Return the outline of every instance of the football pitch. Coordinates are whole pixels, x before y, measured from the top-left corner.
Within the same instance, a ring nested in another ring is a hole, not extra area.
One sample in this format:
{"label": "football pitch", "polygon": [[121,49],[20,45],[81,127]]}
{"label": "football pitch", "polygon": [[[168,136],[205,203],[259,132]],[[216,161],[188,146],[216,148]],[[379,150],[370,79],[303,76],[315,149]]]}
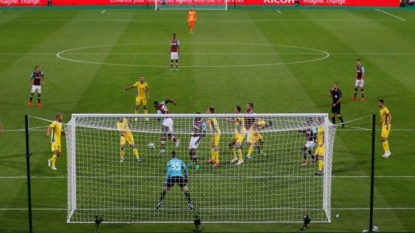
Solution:
{"label": "football pitch", "polygon": [[[383,232],[415,232],[415,180],[414,165],[415,109],[412,102],[415,97],[415,84],[413,80],[415,55],[415,11],[411,9],[337,8],[313,8],[245,9],[222,11],[197,11],[198,16],[194,33],[189,35],[186,21],[187,11],[157,11],[110,7],[62,8],[0,8],[0,117],[4,130],[0,137],[0,232],[28,232],[27,191],[24,128],[24,114],[53,121],[56,113],[62,113],[67,123],[72,113],[134,113],[134,90],[125,92],[124,88],[136,82],[139,75],[144,75],[150,87],[149,113],[156,113],[151,102],[172,99],[178,106],[169,106],[171,113],[186,113],[205,112],[208,105],[214,105],[217,113],[232,113],[236,105],[244,106],[249,102],[255,103],[255,113],[329,113],[331,101],[328,95],[333,83],[338,82],[343,93],[342,112],[347,127],[337,129],[333,156],[332,201],[332,223],[311,223],[309,232],[360,232],[369,227],[369,206],[371,143],[371,115],[379,116],[378,99],[383,99],[393,116],[391,133],[389,138],[392,155],[387,159],[382,158],[383,151],[380,141],[380,130],[376,131],[374,223]],[[95,232],[94,224],[66,224],[67,180],[65,142],[62,156],[57,161],[57,172],[48,168],[45,161],[51,156],[49,139],[45,137],[47,122],[31,118],[32,129],[30,134],[33,217],[33,232]],[[204,232],[286,232],[299,231],[301,224],[247,224],[203,224]],[[188,224],[101,224],[101,232],[191,232],[194,227],[190,218]],[[42,89],[42,108],[36,108],[36,94],[33,107],[27,107],[30,92],[29,75],[37,64],[45,74],[46,82]],[[365,68],[365,100],[350,101],[354,90],[355,66],[359,57]],[[169,43],[172,33],[176,33],[180,43],[180,71],[169,72]],[[209,196],[196,198],[209,200]]]}

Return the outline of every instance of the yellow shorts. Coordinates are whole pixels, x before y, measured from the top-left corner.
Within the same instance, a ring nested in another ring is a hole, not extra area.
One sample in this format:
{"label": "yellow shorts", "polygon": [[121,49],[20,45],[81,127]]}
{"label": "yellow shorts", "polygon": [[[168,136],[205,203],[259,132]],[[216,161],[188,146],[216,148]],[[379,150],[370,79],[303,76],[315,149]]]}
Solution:
{"label": "yellow shorts", "polygon": [[141,105],[146,106],[147,106],[147,99],[144,97],[136,97],[136,106],[143,104]]}
{"label": "yellow shorts", "polygon": [[232,137],[232,141],[238,143],[242,143],[244,138],[245,134],[234,134],[233,139]]}
{"label": "yellow shorts", "polygon": [[126,143],[126,142],[130,144],[130,145],[134,145],[134,139],[132,134],[131,133],[127,133],[127,134],[124,135],[126,136],[121,136],[120,139],[120,143],[121,145],[125,145]]}
{"label": "yellow shorts", "polygon": [[211,138],[211,145],[215,146],[215,147],[219,146],[220,134],[213,134]]}
{"label": "yellow shorts", "polygon": [[56,151],[61,152],[61,143],[59,142],[52,142],[51,145],[51,150],[52,152]]}
{"label": "yellow shorts", "polygon": [[388,138],[388,136],[390,132],[391,128],[391,124],[387,125],[389,126],[387,130],[386,127],[386,125],[384,125],[382,126],[381,135],[382,138]]}
{"label": "yellow shorts", "polygon": [[257,135],[253,134],[249,134],[249,143],[252,144],[256,144],[257,142],[262,140],[262,137],[260,133],[255,134]]}
{"label": "yellow shorts", "polygon": [[325,145],[321,146],[317,146],[315,153],[315,155],[322,156],[324,156],[325,151],[324,146]]}

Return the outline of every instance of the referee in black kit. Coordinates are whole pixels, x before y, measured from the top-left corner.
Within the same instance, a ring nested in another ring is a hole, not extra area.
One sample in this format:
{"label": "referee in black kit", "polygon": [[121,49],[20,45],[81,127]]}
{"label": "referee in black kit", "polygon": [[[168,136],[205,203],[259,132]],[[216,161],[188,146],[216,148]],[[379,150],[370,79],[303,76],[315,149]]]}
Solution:
{"label": "referee in black kit", "polygon": [[341,110],[342,93],[341,91],[338,87],[338,83],[334,81],[333,86],[333,87],[330,91],[330,92],[329,96],[332,97],[333,101],[331,110],[332,114],[332,123],[335,124],[335,113],[340,120],[342,125],[342,128],[344,128],[344,122],[340,112]]}

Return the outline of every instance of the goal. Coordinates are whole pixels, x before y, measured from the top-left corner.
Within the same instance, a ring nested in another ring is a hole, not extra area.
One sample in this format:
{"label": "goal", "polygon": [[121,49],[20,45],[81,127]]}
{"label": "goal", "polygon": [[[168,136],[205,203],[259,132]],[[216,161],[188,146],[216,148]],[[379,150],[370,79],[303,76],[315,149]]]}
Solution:
{"label": "goal", "polygon": [[227,10],[228,8],[228,0],[156,0],[154,1],[155,5],[155,10],[189,10],[193,7],[196,11],[199,10]]}
{"label": "goal", "polygon": [[[73,114],[71,119],[65,127],[67,144],[68,172],[68,196],[67,223],[93,223],[97,215],[105,219],[104,223],[188,223],[197,215],[207,223],[287,223],[302,222],[302,215],[309,215],[313,222],[331,222],[331,178],[333,149],[336,127],[329,122],[327,114],[258,114],[254,115],[240,114],[177,114],[163,115],[173,120],[173,135],[181,141],[179,147],[167,137],[165,146],[166,152],[160,155],[162,131],[161,115],[153,114],[144,115],[124,114]],[[156,209],[163,187],[171,151],[175,151],[180,159],[186,164],[189,172],[188,186],[194,209],[189,211],[186,199],[181,189],[175,186],[169,190],[160,209]],[[211,140],[212,132],[208,126],[196,150],[199,168],[190,163],[189,146],[195,117],[206,123],[207,118],[216,118],[221,132],[219,143],[220,166],[215,167],[207,161],[211,158]],[[238,166],[230,162],[233,157],[229,144],[232,140],[237,122],[242,123],[242,119],[248,124],[255,124],[256,133],[262,135],[263,143],[256,142],[249,160],[246,156],[249,150],[245,136],[241,148],[244,162]],[[303,158],[302,149],[307,141],[303,130],[315,127],[324,128],[324,146],[325,150],[323,175],[318,176],[314,175],[318,168],[317,163],[311,164],[311,158],[307,155],[308,166],[302,166]],[[124,118],[128,120],[142,162],[138,162],[128,144],[125,148],[125,160],[120,163],[120,135],[117,129],[117,121]]]}

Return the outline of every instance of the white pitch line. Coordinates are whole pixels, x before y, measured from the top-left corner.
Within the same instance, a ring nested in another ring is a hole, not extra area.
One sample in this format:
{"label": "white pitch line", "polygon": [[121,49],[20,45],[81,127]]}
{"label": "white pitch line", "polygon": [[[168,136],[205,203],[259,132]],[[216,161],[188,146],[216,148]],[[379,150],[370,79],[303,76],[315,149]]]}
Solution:
{"label": "white pitch line", "polygon": [[[316,55],[323,54],[320,52],[298,53],[277,53],[279,52],[271,53],[243,53],[239,52],[237,53],[182,53],[180,54],[199,55],[257,55],[255,54],[262,55],[272,54],[279,55]],[[365,53],[366,52],[360,53],[359,52],[353,53],[332,53],[325,51],[331,55],[368,55],[389,56],[393,55],[400,56],[415,56],[415,53],[387,53],[389,52],[381,53],[373,53],[369,52]],[[165,55],[165,53],[138,53],[140,52],[134,53],[110,53],[106,52],[84,53],[67,52],[64,54],[77,55],[114,55]],[[56,55],[56,53],[0,53],[0,56],[10,56],[31,55]]]}
{"label": "white pitch line", "polygon": [[[370,209],[369,207],[340,207],[338,208],[331,208],[332,211],[348,211],[346,210],[355,211],[366,211]],[[415,207],[379,207],[377,208],[373,208],[373,209],[378,211],[387,210],[385,211],[394,210],[415,210]],[[67,211],[67,209],[65,208],[32,208],[32,211]],[[26,211],[29,209],[27,208],[0,208],[0,211]],[[213,210],[211,209],[218,210],[227,210],[229,209],[217,208],[204,208],[202,209],[209,210]],[[264,208],[264,210],[271,209],[276,209],[274,208]],[[137,209],[149,209],[147,208],[134,208]],[[112,210],[112,208],[107,208],[107,210]],[[90,209],[93,210],[97,210],[95,209]],[[131,208],[127,208],[128,210]],[[279,208],[277,209],[281,209],[283,208]]]}
{"label": "white pitch line", "polygon": [[282,13],[278,10],[276,11],[280,14]]}
{"label": "white pitch line", "polygon": [[[64,208],[32,208],[33,211],[65,211],[68,209]],[[26,211],[29,209],[27,208],[0,208],[0,211]]]}
{"label": "white pitch line", "polygon": [[[77,178],[88,179],[105,179],[112,178],[110,179],[119,178],[160,178],[160,176],[106,176],[92,176],[90,177],[79,177]],[[31,176],[32,179],[65,179],[68,177],[66,176]],[[364,175],[362,176],[332,176],[332,178],[360,179],[364,179],[372,177],[370,176]],[[375,176],[375,178],[394,178],[392,179],[401,178],[408,178],[412,179],[415,178],[415,176]],[[310,177],[314,178],[316,176],[273,176],[269,178],[310,178]],[[0,179],[27,179],[27,176],[0,176]],[[195,178],[202,178],[205,176],[192,176]],[[224,177],[227,178],[241,178],[238,176],[236,177]],[[252,177],[252,176],[248,178],[264,178],[262,177]]]}
{"label": "white pitch line", "polygon": [[406,21],[406,20],[397,16],[382,10],[378,10],[381,12],[395,18],[401,20],[402,21]]}
{"label": "white pitch line", "polygon": [[103,14],[104,14],[106,10],[104,10],[100,13]]}

